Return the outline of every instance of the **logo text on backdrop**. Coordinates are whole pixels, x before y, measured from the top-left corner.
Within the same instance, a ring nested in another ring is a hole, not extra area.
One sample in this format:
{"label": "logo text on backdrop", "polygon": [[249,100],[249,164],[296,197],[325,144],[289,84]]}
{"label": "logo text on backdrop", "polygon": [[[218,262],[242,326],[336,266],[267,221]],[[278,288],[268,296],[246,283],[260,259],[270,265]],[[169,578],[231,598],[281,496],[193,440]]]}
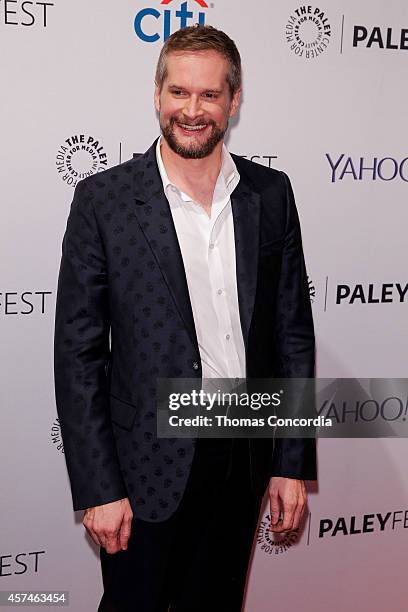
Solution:
{"label": "logo text on backdrop", "polygon": [[67,138],[58,150],[56,158],[56,165],[58,173],[62,176],[62,180],[74,188],[78,181],[89,176],[107,169],[108,167],[108,159],[103,147],[99,140],[93,136],[83,134],[79,134]]}
{"label": "logo text on backdrop", "polygon": [[289,45],[292,52],[299,57],[306,59],[315,59],[325,51],[329,44],[332,32],[330,24],[324,11],[319,7],[308,5],[303,5],[294,11],[290,16],[287,22],[285,32],[286,40]]}
{"label": "logo text on backdrop", "polygon": [[206,0],[195,0],[185,1],[180,4],[175,0],[162,0],[158,7],[146,7],[140,10],[136,15],[134,21],[134,28],[136,36],[144,42],[153,43],[160,41],[164,42],[174,31],[198,23],[205,26],[206,14],[205,10],[209,8]]}

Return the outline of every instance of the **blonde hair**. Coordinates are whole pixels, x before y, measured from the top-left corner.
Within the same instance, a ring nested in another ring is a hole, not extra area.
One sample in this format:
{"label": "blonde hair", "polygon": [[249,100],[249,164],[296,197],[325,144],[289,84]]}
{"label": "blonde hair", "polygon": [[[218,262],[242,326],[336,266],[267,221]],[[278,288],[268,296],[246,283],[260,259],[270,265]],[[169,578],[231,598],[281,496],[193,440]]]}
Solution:
{"label": "blonde hair", "polygon": [[228,60],[229,68],[227,75],[227,81],[230,91],[232,97],[241,86],[242,78],[240,54],[233,40],[226,35],[223,31],[219,30],[212,26],[195,24],[195,25],[180,29],[174,33],[167,39],[162,48],[158,60],[156,70],[155,81],[161,91],[165,79],[167,75],[167,58],[169,54],[177,52],[188,51],[201,51],[212,50],[219,53]]}

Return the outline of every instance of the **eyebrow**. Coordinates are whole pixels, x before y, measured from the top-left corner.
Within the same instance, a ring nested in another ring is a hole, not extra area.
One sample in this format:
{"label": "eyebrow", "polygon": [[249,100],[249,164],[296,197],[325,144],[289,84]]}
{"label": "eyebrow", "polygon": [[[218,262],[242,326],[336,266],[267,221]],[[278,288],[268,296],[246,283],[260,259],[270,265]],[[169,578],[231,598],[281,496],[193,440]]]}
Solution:
{"label": "eyebrow", "polygon": [[[202,91],[213,93],[218,93],[218,94],[222,93],[223,90],[221,89],[209,88],[210,89],[205,89]],[[169,84],[168,87],[170,89],[177,89],[184,90],[185,88],[181,86],[174,84]]]}

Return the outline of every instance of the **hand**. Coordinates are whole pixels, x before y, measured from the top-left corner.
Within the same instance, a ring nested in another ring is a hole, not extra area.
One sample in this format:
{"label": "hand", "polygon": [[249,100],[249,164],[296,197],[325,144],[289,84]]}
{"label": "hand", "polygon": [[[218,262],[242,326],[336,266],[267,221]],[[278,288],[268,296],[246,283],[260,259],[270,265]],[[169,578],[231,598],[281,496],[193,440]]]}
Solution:
{"label": "hand", "polygon": [[[271,531],[279,533],[296,529],[299,527],[300,519],[306,505],[307,498],[307,494],[304,481],[296,479],[280,477],[272,477],[270,480],[269,489],[271,524]],[[281,510],[283,514],[282,520],[279,520]]]}
{"label": "hand", "polygon": [[95,543],[105,548],[108,553],[112,554],[122,550],[126,550],[131,531],[131,525],[133,514],[128,498],[124,498],[107,504],[89,508],[84,512],[83,523]]}

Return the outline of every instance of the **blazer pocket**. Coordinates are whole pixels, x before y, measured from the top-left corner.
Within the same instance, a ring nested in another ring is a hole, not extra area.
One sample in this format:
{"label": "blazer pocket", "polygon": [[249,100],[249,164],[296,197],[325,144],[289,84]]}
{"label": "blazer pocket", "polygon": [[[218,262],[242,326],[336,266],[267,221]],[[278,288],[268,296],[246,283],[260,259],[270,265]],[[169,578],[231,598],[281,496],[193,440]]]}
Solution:
{"label": "blazer pocket", "polygon": [[110,394],[110,408],[111,420],[116,424],[125,429],[130,431],[133,427],[136,418],[137,412],[136,404],[131,404],[116,397]]}

